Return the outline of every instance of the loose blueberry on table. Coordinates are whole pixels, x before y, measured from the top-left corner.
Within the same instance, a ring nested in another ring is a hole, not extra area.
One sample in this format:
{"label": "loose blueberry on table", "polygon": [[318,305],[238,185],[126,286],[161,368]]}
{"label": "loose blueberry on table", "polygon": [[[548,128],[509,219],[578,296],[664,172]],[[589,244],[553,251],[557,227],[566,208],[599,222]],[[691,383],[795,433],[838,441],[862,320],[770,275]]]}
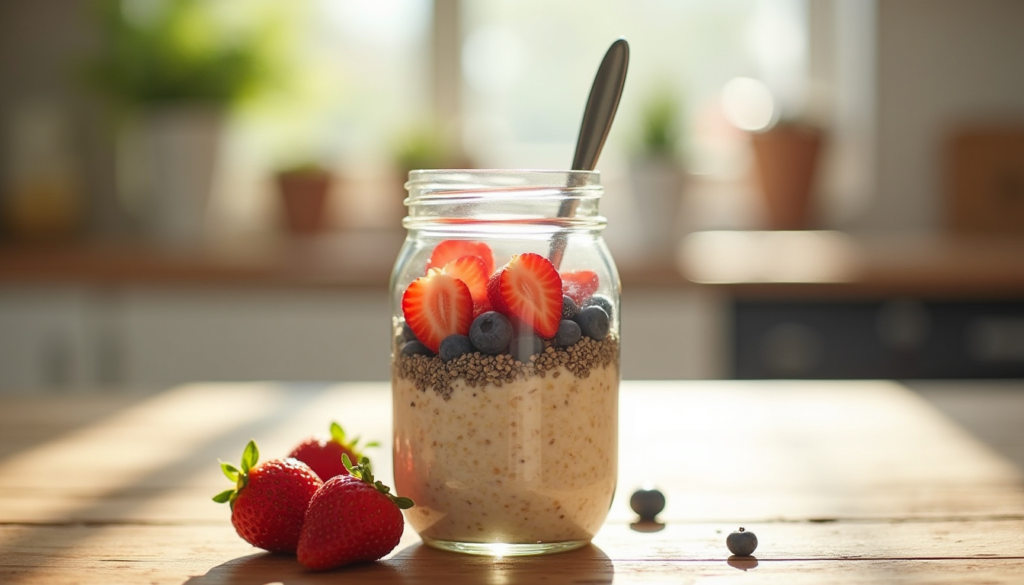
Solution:
{"label": "loose blueberry on table", "polygon": [[741,526],[738,531],[732,532],[727,538],[726,543],[729,550],[736,556],[749,556],[753,554],[758,544],[757,538],[755,534],[746,530]]}
{"label": "loose blueberry on table", "polygon": [[654,521],[657,515],[664,509],[666,501],[664,494],[661,491],[654,488],[643,488],[635,491],[630,498],[630,506],[634,512],[638,514],[641,521]]}

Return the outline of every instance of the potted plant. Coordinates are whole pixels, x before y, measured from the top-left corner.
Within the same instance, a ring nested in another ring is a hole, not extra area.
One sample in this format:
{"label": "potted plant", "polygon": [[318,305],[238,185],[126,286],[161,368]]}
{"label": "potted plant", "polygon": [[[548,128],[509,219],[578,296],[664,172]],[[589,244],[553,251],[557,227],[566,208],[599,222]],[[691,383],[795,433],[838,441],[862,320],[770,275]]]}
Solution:
{"label": "potted plant", "polygon": [[674,92],[664,89],[649,96],[642,109],[638,151],[631,160],[630,171],[631,183],[646,244],[652,254],[667,256],[672,254],[678,236],[679,216],[684,180],[684,172],[679,159],[681,147],[681,110],[680,103]]}
{"label": "potted plant", "polygon": [[92,84],[112,102],[121,123],[117,163],[120,181],[130,192],[121,195],[140,199],[148,227],[159,241],[176,244],[195,244],[201,234],[208,196],[216,166],[226,112],[233,104],[256,89],[268,77],[271,62],[264,38],[270,29],[234,30],[216,18],[213,4],[199,0],[170,0],[128,3],[117,0],[102,0],[98,5],[98,26],[102,45],[86,67]]}
{"label": "potted plant", "polygon": [[767,213],[768,228],[778,230],[799,230],[811,227],[813,214],[813,185],[824,134],[821,128],[809,123],[791,119],[785,119],[766,130],[751,134],[757,177]]}
{"label": "potted plant", "polygon": [[297,235],[313,234],[323,230],[326,226],[326,218],[329,201],[329,195],[333,180],[333,173],[315,163],[306,163],[281,169],[276,173],[276,180],[283,208],[286,225],[290,232]]}

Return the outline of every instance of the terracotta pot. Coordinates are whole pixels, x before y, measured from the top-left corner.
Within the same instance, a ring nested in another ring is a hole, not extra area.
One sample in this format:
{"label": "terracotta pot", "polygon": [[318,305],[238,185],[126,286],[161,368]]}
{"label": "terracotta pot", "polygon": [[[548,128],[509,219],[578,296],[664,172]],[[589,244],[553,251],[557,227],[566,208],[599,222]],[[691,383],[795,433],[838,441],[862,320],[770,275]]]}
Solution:
{"label": "terracotta pot", "polygon": [[332,176],[326,172],[295,171],[278,173],[277,181],[285,213],[286,224],[290,232],[297,234],[310,234],[324,230],[328,195],[332,182]]}
{"label": "terracotta pot", "polygon": [[818,128],[799,126],[778,126],[766,132],[752,134],[752,140],[758,177],[767,210],[769,228],[779,230],[798,230],[810,227],[812,216],[812,189],[817,162],[822,140],[822,133]]}

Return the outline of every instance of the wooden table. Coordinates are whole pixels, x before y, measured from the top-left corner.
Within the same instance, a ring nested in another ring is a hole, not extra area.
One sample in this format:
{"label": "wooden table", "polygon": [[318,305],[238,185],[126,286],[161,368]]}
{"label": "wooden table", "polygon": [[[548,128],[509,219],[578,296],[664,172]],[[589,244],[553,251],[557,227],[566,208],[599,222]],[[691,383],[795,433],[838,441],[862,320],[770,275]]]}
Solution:
{"label": "wooden table", "polygon": [[[284,455],[296,441],[337,418],[353,432],[385,442],[376,454],[378,474],[390,483],[390,394],[385,383],[303,386],[276,384],[196,384],[149,395],[106,394],[0,398],[0,583],[187,583],[191,584],[412,583],[697,583],[732,579],[756,582],[1024,583],[1024,483],[1020,469],[970,434],[914,391],[892,382],[626,382],[622,389],[620,487],[607,524],[589,548],[550,557],[491,559],[455,555],[424,548],[410,528],[395,552],[381,562],[317,574],[304,571],[291,557],[263,554],[237,538],[229,522],[227,507],[211,503],[210,496],[225,487],[216,459],[236,461],[247,438],[257,438],[265,458]],[[663,531],[633,531],[628,495],[649,480],[667,494]],[[724,536],[741,525],[756,532],[760,542],[754,560],[729,559]],[[1008,402],[1022,414],[1024,383]],[[1024,419],[1011,414],[1000,423],[1024,429]]]}

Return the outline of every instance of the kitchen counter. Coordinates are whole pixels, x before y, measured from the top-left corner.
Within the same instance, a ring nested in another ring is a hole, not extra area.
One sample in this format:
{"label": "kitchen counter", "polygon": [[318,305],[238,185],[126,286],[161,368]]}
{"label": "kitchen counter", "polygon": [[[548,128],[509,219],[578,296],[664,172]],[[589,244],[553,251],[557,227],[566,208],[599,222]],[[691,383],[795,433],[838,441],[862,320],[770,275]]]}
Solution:
{"label": "kitchen counter", "polygon": [[[953,393],[883,381],[624,382],[621,391],[619,488],[606,525],[588,548],[547,557],[491,559],[461,556],[426,548],[409,527],[397,549],[382,561],[321,573],[306,572],[289,556],[265,554],[239,539],[230,524],[228,508],[209,499],[227,486],[216,460],[236,461],[247,439],[257,439],[264,459],[286,454],[296,442],[338,418],[352,434],[383,441],[372,453],[380,479],[391,484],[390,433],[391,397],[385,383],[320,385],[218,383],[181,386],[153,394],[106,394],[0,398],[0,583],[174,583],[209,584],[366,582],[383,583],[672,583],[731,578],[753,582],[830,583],[1018,583],[1024,567],[1024,476],[1019,465],[969,432],[960,422],[978,419],[982,404],[990,404],[1002,414],[982,422],[1002,427],[1018,449],[1024,415],[1024,383],[964,383]],[[659,531],[638,531],[627,503],[631,492],[650,481],[668,496]],[[760,544],[752,558],[729,557],[724,537],[741,526],[756,533]]]}

